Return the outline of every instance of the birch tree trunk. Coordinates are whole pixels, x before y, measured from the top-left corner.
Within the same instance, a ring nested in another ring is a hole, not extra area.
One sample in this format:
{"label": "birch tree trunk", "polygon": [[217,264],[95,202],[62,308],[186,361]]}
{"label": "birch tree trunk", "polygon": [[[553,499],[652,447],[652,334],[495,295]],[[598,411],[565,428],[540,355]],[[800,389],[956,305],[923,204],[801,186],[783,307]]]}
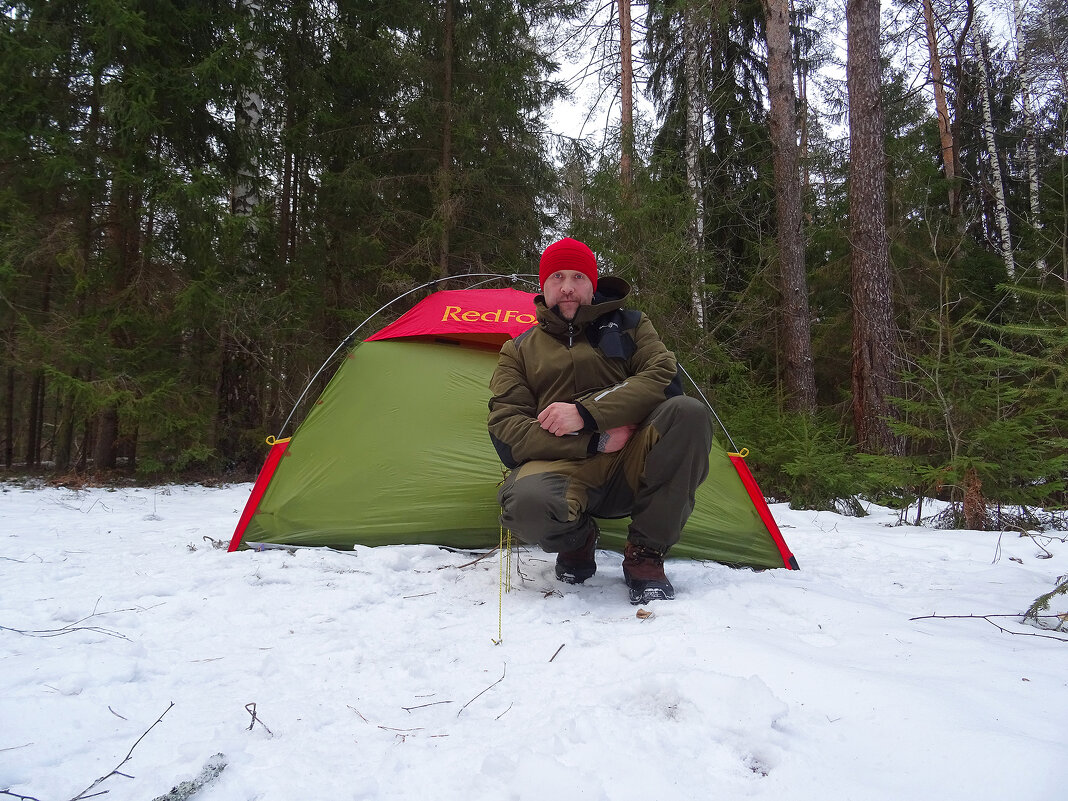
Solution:
{"label": "birch tree trunk", "polygon": [[[232,202],[232,213],[238,216],[250,216],[259,203],[258,184],[258,160],[255,146],[262,115],[263,104],[261,95],[255,88],[246,86],[241,89],[236,114],[236,122],[239,138],[243,145],[243,160],[237,171],[237,179],[234,186]],[[240,0],[240,7],[248,17],[250,31],[254,31],[263,8],[260,0]],[[246,50],[253,53],[257,64],[262,64],[264,53],[253,40],[245,43]]]}
{"label": "birch tree trunk", "polygon": [[986,39],[981,37],[977,51],[980,74],[980,93],[983,121],[983,133],[991,168],[991,182],[995,198],[995,213],[999,236],[999,247],[1005,266],[1007,275],[1010,281],[1015,278],[1015,267],[1005,195],[1005,191],[995,139],[990,97],[989,74],[987,65],[988,47]]}
{"label": "birch tree trunk", "polygon": [[775,179],[775,193],[784,357],[785,361],[784,381],[788,408],[811,415],[815,410],[816,397],[802,231],[801,192],[797,131],[796,95],[794,90],[790,25],[790,0],[764,0],[768,57],[768,78],[770,113],[770,128]]}
{"label": "birch tree trunk", "polygon": [[934,93],[944,172],[948,185],[948,197],[949,213],[952,217],[957,213],[959,189],[956,184],[956,152],[947,100],[936,31],[932,0],[923,0],[923,10],[929,53],[929,60]]}
{"label": "birch tree trunk", "polygon": [[[247,334],[239,330],[235,320],[226,320],[220,324],[218,338],[218,373],[215,385],[216,411],[212,439],[216,452],[229,461],[251,469],[260,455],[243,443],[243,433],[259,425],[262,419],[257,370],[247,349]],[[242,149],[231,201],[231,213],[238,217],[251,217],[259,205],[259,133],[263,112],[263,98],[254,86],[243,86],[240,90],[235,117],[237,137]],[[244,43],[245,52],[253,57],[255,76],[261,76],[264,53],[258,42],[258,28],[262,11],[262,0],[239,0],[238,7],[246,17],[249,40]],[[248,241],[242,257],[246,263],[239,269],[251,271],[248,263],[253,261],[254,246]],[[111,420],[100,420],[98,438],[107,434],[112,427]],[[255,231],[254,220],[250,220],[249,230]]]}
{"label": "birch tree trunk", "polygon": [[896,379],[897,363],[893,325],[889,247],[886,223],[886,189],[885,114],[881,99],[880,28],[880,0],[847,0],[847,60],[848,120],[850,136],[849,199],[849,225],[851,248],[851,292],[853,316],[852,362],[853,416],[858,443],[868,452],[899,453],[901,447],[888,424],[894,413],[889,399],[897,393]]}
{"label": "birch tree trunk", "polygon": [[685,145],[686,175],[694,215],[690,225],[689,236],[690,251],[693,255],[693,264],[691,270],[691,290],[693,314],[696,325],[701,331],[705,328],[704,281],[704,230],[705,226],[704,181],[700,163],[700,155],[703,143],[704,115],[704,90],[701,66],[703,59],[701,30],[695,7],[690,6],[685,13],[684,22],[685,69],[687,90],[686,140]]}
{"label": "birch tree trunk", "polygon": [[[1031,102],[1032,76],[1027,51],[1021,44],[1022,33],[1024,21],[1020,0],[1013,0],[1014,20],[1014,40],[1021,81],[1021,101],[1023,113],[1025,154],[1026,166],[1028,172],[1030,224],[1037,235],[1042,231],[1042,225],[1039,200],[1040,192],[1035,141],[1036,137],[1036,128],[1035,117]],[[1036,260],[1035,266],[1037,275],[1041,280],[1046,277],[1047,268],[1044,256],[1040,255]]]}

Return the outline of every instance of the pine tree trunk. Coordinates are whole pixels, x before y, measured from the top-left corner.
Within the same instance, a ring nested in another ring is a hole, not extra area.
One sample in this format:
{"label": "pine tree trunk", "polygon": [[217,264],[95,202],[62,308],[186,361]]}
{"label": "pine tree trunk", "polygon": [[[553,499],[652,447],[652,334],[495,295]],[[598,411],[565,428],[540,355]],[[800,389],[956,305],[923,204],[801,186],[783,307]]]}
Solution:
{"label": "pine tree trunk", "polygon": [[[75,419],[75,405],[73,393],[68,391],[65,398],[59,400],[61,412],[56,432],[56,443],[54,459],[56,472],[61,474],[67,472],[71,465],[73,450]],[[71,376],[76,381],[80,380],[81,367],[75,367]]]}
{"label": "pine tree trunk", "polygon": [[631,16],[630,0],[618,0],[620,33],[621,75],[621,142],[620,177],[624,193],[629,195],[633,180],[633,149],[634,145],[633,100],[632,89],[633,83]]}
{"label": "pine tree trunk", "polygon": [[928,44],[931,74],[934,90],[937,118],[945,177],[949,185],[948,192],[949,215],[957,214],[959,189],[956,184],[956,168],[957,158],[946,94],[933,11],[932,0],[923,0],[924,19]]}
{"label": "pine tree trunk", "polygon": [[982,39],[977,53],[980,71],[980,95],[983,118],[983,134],[991,167],[991,182],[994,194],[996,223],[998,228],[999,247],[1005,266],[1007,276],[1010,281],[1014,280],[1016,272],[1006,202],[1005,188],[995,139],[990,97],[989,74],[987,63],[988,57],[987,41]]}
{"label": "pine tree trunk", "polygon": [[801,190],[797,136],[796,99],[793,82],[789,0],[764,0],[768,54],[768,74],[771,138],[775,179],[775,192],[781,292],[785,389],[789,408],[805,413],[814,413],[816,398],[802,229]]}
{"label": "pine tree trunk", "polygon": [[886,193],[885,114],[881,100],[880,27],[880,0],[847,0],[847,76],[850,147],[849,225],[851,246],[851,289],[853,316],[852,367],[853,415],[858,443],[868,452],[897,453],[901,449],[888,424],[893,412],[889,401],[896,393],[896,357],[893,326],[889,248],[886,223]]}
{"label": "pine tree trunk", "polygon": [[982,482],[974,468],[968,468],[963,479],[964,489],[962,507],[965,527],[970,530],[977,530],[982,531],[987,530],[990,524],[986,502],[982,492]]}
{"label": "pine tree trunk", "polygon": [[40,447],[43,424],[43,418],[44,375],[42,371],[36,371],[32,379],[28,404],[27,434],[25,464],[28,469],[32,469],[40,465]]}
{"label": "pine tree trunk", "polygon": [[117,463],[117,452],[116,447],[119,431],[119,418],[117,409],[113,407],[102,411],[97,418],[96,435],[93,460],[94,471],[113,469]]}
{"label": "pine tree trunk", "polygon": [[807,71],[799,52],[795,65],[798,95],[799,158],[801,167],[802,201],[810,196],[811,184],[808,165],[809,161],[809,112],[810,106],[808,101],[807,84]]}
{"label": "pine tree trunk", "polygon": [[215,447],[228,466],[252,469],[259,465],[260,453],[248,434],[263,428],[263,410],[260,394],[259,371],[249,355],[247,338],[231,329],[229,324],[223,324],[219,335],[221,360],[216,387],[219,411],[216,419]]}
{"label": "pine tree trunk", "polygon": [[6,469],[11,469],[13,465],[14,449],[14,433],[16,372],[13,366],[9,366],[7,370],[5,400],[4,447],[4,465]]}
{"label": "pine tree trunk", "polygon": [[684,17],[685,65],[687,92],[686,140],[685,145],[686,177],[693,209],[693,216],[689,229],[689,244],[693,259],[691,271],[691,292],[694,321],[699,330],[705,330],[704,290],[704,231],[705,223],[704,184],[700,161],[700,156],[703,145],[704,115],[704,91],[701,66],[703,60],[701,32],[694,8],[690,6]]}
{"label": "pine tree trunk", "polygon": [[[40,466],[43,437],[46,384],[44,369],[34,371],[31,387],[28,412],[26,466],[32,469]],[[52,297],[53,265],[49,263],[44,277],[40,308],[42,317],[47,318],[51,309]]]}

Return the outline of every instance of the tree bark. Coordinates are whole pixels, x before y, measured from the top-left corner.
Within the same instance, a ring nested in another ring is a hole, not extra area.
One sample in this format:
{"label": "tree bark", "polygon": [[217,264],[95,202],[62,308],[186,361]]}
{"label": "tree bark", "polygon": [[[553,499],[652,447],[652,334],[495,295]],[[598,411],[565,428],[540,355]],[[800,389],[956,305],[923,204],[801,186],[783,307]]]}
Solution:
{"label": "tree bark", "polygon": [[25,464],[28,470],[39,466],[43,423],[44,388],[45,379],[43,371],[34,371],[28,403],[28,417]]}
{"label": "tree bark", "polygon": [[801,195],[797,133],[796,95],[794,90],[790,25],[790,0],[764,0],[768,57],[768,75],[770,114],[770,128],[775,178],[775,192],[783,338],[783,353],[785,360],[784,379],[788,409],[810,414],[815,411],[816,397],[802,228]]}
{"label": "tree bark", "polygon": [[119,416],[116,407],[110,407],[103,410],[97,418],[96,436],[94,450],[93,465],[94,471],[113,469],[117,463],[117,443],[119,432]]}
{"label": "tree bark", "polygon": [[800,49],[795,42],[794,51],[798,56],[794,64],[797,79],[798,103],[799,153],[800,165],[806,165],[801,171],[802,201],[810,195],[811,184],[808,166],[809,157],[810,127],[809,123],[810,107],[807,90],[807,77],[808,69],[804,62]]}
{"label": "tree bark", "polygon": [[[34,371],[30,392],[28,413],[26,467],[32,469],[40,466],[43,437],[46,384],[45,373],[42,368]],[[46,320],[50,312],[52,297],[53,264],[50,262],[45,271],[40,308],[41,317]]]}
{"label": "tree bark", "polygon": [[[56,429],[55,438],[56,443],[53,457],[56,471],[61,474],[69,470],[72,459],[76,410],[72,391],[60,394],[58,405],[60,409],[59,422]],[[73,371],[72,378],[76,381],[80,380],[81,368],[76,366]]]}
{"label": "tree bark", "polygon": [[956,169],[957,157],[948,105],[935,25],[932,0],[923,0],[923,9],[928,46],[931,75],[933,85],[944,172],[948,185],[948,193],[949,215],[957,214],[959,190],[956,184]]}
{"label": "tree bark", "polygon": [[[255,144],[262,115],[263,104],[261,94],[251,87],[242,87],[236,111],[236,122],[240,139],[244,145],[243,160],[237,171],[237,180],[234,187],[232,201],[232,213],[238,216],[250,216],[259,204],[258,181],[258,161]],[[239,8],[248,16],[250,28],[254,29],[262,9],[261,0],[239,0]],[[246,50],[253,53],[258,65],[262,63],[263,53],[255,42],[251,41],[245,44]]]}
{"label": "tree bark", "polygon": [[7,370],[6,379],[4,438],[4,465],[6,469],[11,469],[13,465],[14,453],[14,435],[15,403],[16,394],[15,390],[16,382],[16,374],[13,366],[9,366]]}
{"label": "tree bark", "polygon": [[[1040,185],[1037,162],[1036,139],[1036,122],[1031,100],[1031,94],[1033,78],[1027,50],[1021,43],[1024,20],[1020,0],[1014,0],[1014,41],[1020,73],[1021,89],[1021,103],[1023,112],[1025,157],[1028,174],[1030,225],[1039,236],[1043,227],[1040,210]],[[1037,277],[1041,280],[1046,278],[1047,267],[1044,256],[1038,255],[1035,265]]]}
{"label": "tree bark", "polygon": [[983,118],[983,134],[990,163],[991,177],[995,203],[995,214],[998,231],[998,244],[1005,266],[1007,276],[1010,281],[1014,280],[1016,271],[1006,201],[1006,197],[999,156],[994,135],[994,128],[990,98],[989,75],[987,63],[989,54],[986,40],[982,38],[977,49],[980,78],[980,96]]}
{"label": "tree bark", "polygon": [[849,225],[851,244],[851,293],[853,316],[852,363],[853,416],[858,444],[868,452],[899,453],[900,445],[889,426],[893,411],[889,401],[896,393],[897,362],[894,337],[886,212],[885,114],[881,99],[880,30],[880,0],[847,0],[847,63],[848,117],[850,135],[849,202]]}

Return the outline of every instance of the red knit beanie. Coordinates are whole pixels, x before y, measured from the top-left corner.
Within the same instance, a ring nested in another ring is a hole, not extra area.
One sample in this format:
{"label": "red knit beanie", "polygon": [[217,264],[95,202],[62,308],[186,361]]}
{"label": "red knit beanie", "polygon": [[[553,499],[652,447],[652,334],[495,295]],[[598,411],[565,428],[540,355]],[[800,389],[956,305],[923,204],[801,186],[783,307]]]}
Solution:
{"label": "red knit beanie", "polygon": [[541,257],[539,268],[539,279],[542,287],[550,275],[559,270],[574,270],[584,273],[590,280],[595,291],[598,279],[596,258],[588,246],[577,240],[569,238],[564,238],[547,247]]}

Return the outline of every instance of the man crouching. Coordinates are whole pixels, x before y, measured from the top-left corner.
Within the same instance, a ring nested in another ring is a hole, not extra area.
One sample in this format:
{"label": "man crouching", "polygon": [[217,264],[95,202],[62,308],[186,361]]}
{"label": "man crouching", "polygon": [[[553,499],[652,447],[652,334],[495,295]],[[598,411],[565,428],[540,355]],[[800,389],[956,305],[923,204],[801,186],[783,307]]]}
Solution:
{"label": "man crouching", "polygon": [[537,324],[503,346],[490,385],[489,435],[501,459],[510,471],[499,492],[502,524],[523,540],[557,555],[555,574],[563,582],[578,584],[595,575],[598,528],[593,518],[631,517],[622,571],[634,604],[674,598],[674,590],[664,571],[664,556],[677,541],[694,507],[694,492],[707,475],[713,428],[707,406],[683,394],[676,361],[643,312],[623,308],[631,287],[619,277],[598,278],[596,258],[587,245],[567,237],[547,247],[540,260],[539,277],[543,293],[535,298]]}

